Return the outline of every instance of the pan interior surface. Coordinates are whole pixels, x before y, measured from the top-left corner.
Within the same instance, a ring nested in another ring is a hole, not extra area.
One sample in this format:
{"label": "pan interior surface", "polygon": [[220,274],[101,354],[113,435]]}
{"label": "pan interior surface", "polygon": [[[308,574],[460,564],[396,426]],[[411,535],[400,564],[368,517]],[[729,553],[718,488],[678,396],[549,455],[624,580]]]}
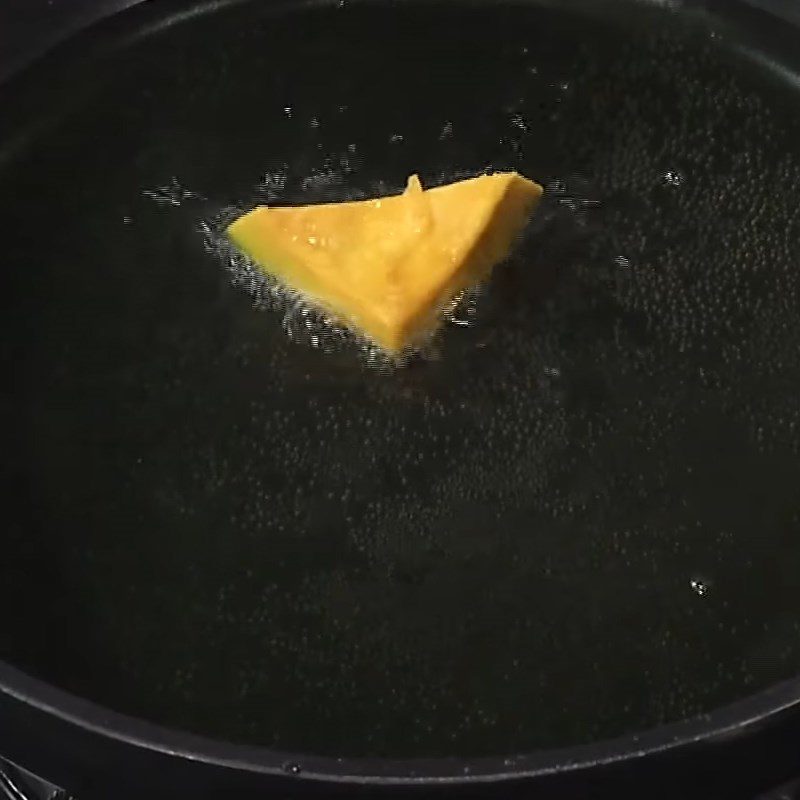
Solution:
{"label": "pan interior surface", "polygon": [[[336,756],[489,755],[586,742],[701,713],[800,672],[800,314],[800,100],[795,87],[754,65],[727,40],[666,10],[575,3],[560,11],[543,4],[278,4],[240,3],[128,35],[95,33],[36,67],[14,134],[0,145],[3,556],[0,562],[0,606],[17,610],[3,621],[0,657],[40,677],[118,710],[214,737]],[[231,279],[215,239],[222,218],[256,204],[348,199],[398,190],[412,171],[432,185],[487,170],[517,169],[547,185],[546,199],[517,255],[494,278],[471,312],[446,328],[434,352],[393,373],[376,370],[348,342],[317,348],[299,310],[265,314]],[[11,112],[12,84],[0,96],[0,118]]]}

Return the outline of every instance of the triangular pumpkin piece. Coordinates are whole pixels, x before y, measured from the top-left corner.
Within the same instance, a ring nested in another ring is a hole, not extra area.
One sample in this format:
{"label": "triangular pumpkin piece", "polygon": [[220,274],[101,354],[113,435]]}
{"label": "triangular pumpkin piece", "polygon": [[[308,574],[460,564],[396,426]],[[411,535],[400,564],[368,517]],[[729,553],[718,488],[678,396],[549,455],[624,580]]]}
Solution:
{"label": "triangular pumpkin piece", "polygon": [[495,173],[423,191],[417,176],[411,176],[404,194],[371,200],[295,207],[258,207],[233,222],[227,230],[233,242],[265,271],[297,291],[391,353],[397,353],[435,328],[443,307],[461,291],[486,277],[496,263],[505,258],[543,192],[539,185],[515,173]]}

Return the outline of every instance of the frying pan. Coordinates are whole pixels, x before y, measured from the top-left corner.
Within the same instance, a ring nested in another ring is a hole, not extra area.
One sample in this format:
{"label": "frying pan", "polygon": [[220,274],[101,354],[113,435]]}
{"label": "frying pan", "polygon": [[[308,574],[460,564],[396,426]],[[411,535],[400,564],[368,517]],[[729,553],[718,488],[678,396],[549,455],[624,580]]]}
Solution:
{"label": "frying pan", "polygon": [[[597,794],[634,787],[654,798],[735,789],[742,795],[797,768],[800,653],[800,315],[800,107],[797,27],[768,3],[502,2],[175,2],[158,0],[110,17],[62,43],[2,85],[0,153],[3,557],[0,566],[0,752],[82,797],[187,796],[231,798],[345,792]],[[546,184],[546,197],[515,255],[456,315],[429,350],[399,370],[376,363],[346,336],[332,336],[306,309],[273,297],[228,251],[221,230],[231,215],[260,203],[314,202],[392,193],[415,171],[431,185],[490,170],[516,169]]]}

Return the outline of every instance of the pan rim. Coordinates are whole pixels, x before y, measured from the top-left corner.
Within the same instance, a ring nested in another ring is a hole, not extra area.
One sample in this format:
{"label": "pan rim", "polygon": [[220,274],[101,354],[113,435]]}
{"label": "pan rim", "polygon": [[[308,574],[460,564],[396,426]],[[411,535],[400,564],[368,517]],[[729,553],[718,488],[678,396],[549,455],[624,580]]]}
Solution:
{"label": "pan rim", "polygon": [[790,678],[706,713],[636,732],[594,742],[502,756],[419,758],[379,758],[322,756],[229,742],[154,723],[110,708],[48,683],[0,660],[0,693],[85,732],[116,740],[119,744],[173,758],[252,773],[320,783],[364,784],[379,787],[403,786],[462,785],[505,782],[579,772],[687,749],[695,745],[738,738],[772,725],[785,716],[800,713],[800,677]]}

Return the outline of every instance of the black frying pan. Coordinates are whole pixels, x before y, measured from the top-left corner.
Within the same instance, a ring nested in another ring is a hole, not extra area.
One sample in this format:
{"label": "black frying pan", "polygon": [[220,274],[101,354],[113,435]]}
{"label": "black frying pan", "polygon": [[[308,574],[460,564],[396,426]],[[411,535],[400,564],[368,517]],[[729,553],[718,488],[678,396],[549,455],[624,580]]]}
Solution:
{"label": "black frying pan", "polygon": [[[798,33],[791,25],[735,3],[674,9],[632,2],[257,2],[149,2],[73,39],[1,89],[3,529],[0,742],[7,753],[88,798],[168,791],[229,798],[272,787],[295,793],[333,785],[474,787],[490,780],[560,788],[661,772],[647,794],[705,789],[724,764],[749,791],[761,778],[753,763],[767,742],[773,769],[791,769],[789,730],[800,698],[800,204],[800,98],[797,93]],[[229,215],[258,203],[303,203],[395,192],[414,170],[430,185],[488,170],[517,169],[547,185],[546,197],[519,251],[425,355],[398,371],[377,370],[351,341],[329,338],[297,308],[262,310],[231,268],[220,232]]]}

